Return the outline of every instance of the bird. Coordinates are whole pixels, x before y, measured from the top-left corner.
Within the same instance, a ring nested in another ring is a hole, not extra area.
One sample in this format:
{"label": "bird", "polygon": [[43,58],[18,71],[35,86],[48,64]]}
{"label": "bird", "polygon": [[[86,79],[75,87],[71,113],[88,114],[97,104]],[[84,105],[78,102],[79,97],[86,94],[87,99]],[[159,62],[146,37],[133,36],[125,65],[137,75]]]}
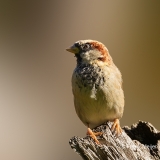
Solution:
{"label": "bird", "polygon": [[120,121],[119,121],[122,117],[124,110],[124,94],[122,86],[122,76],[120,70],[116,67],[110,54],[108,50],[104,44],[100,42],[95,40],[88,39],[86,40],[81,40],[77,41],[70,47],[66,49],[69,52],[73,53],[76,58],[77,63],[72,75],[72,94],[73,92],[75,110],[79,118],[87,128],[87,133],[97,144],[101,144],[100,143],[97,138],[97,136],[104,134],[100,132],[95,133],[91,130],[98,126],[99,126],[109,121],[113,122],[111,129],[112,132],[118,135],[122,134],[122,130],[120,126]]}

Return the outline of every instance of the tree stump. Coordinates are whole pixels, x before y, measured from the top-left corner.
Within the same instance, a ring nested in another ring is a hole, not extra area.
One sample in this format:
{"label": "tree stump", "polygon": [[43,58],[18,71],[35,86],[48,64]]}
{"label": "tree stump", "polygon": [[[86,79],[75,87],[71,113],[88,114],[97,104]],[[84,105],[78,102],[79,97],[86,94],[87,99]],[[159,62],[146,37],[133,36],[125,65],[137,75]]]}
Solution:
{"label": "tree stump", "polygon": [[111,132],[111,127],[113,123],[112,122],[108,122],[104,124],[93,129],[94,132],[103,132],[102,136],[98,137],[98,139],[100,143],[100,145],[97,144],[88,136],[84,138],[76,137],[71,138],[69,142],[70,145],[72,149],[76,152],[85,160],[160,160],[160,132],[151,124],[147,122],[140,121],[135,124],[132,125],[131,128],[127,127],[128,126],[123,127],[123,131],[121,135],[118,136],[118,137]]}

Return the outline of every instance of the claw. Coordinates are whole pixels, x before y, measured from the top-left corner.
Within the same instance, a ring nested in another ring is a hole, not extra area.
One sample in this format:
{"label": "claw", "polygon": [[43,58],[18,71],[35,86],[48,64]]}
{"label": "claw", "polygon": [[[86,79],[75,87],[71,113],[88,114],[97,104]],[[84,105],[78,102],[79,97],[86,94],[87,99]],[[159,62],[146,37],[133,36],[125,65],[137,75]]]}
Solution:
{"label": "claw", "polygon": [[87,133],[97,144],[101,144],[100,143],[97,138],[96,136],[99,136],[103,134],[100,132],[95,132],[97,133],[93,132],[90,128],[87,129]]}
{"label": "claw", "polygon": [[115,119],[111,129],[113,131],[111,132],[116,132],[117,135],[120,135],[122,132],[122,128],[121,130],[119,119]]}

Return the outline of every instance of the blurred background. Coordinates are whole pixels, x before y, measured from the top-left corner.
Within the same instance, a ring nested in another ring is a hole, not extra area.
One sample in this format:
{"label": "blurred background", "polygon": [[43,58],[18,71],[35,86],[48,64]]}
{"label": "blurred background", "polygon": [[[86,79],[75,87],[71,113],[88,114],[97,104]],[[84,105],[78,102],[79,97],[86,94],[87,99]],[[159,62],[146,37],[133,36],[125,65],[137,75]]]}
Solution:
{"label": "blurred background", "polygon": [[73,99],[71,88],[71,76],[76,64],[76,61],[73,55],[64,50],[76,41],[82,39],[94,39],[102,42],[107,46],[114,61],[122,73],[124,82],[123,85],[126,103],[124,115],[121,121],[121,126],[127,125],[129,126],[139,120],[143,120],[152,123],[156,128],[160,130],[159,122],[160,120],[160,79],[160,1],[154,0],[138,0],[130,1],[126,0],[116,1],[105,0],[99,1],[84,0],[78,1],[73,0],[63,1],[22,1],[1,0],[0,3],[0,160],[64,160],[81,159],[70,147],[68,143],[70,138],[74,136],[84,137],[86,133],[86,128],[78,118],[74,110]]}

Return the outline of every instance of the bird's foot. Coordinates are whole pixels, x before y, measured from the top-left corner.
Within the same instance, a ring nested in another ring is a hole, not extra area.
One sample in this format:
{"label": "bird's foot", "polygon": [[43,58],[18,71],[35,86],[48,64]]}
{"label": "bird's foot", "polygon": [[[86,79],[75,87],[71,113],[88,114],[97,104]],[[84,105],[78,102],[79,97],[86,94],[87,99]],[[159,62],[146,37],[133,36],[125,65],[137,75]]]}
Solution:
{"label": "bird's foot", "polygon": [[87,135],[89,135],[97,144],[101,144],[100,143],[97,138],[96,136],[98,136],[102,135],[102,132],[93,132],[89,127],[87,130]]}
{"label": "bird's foot", "polygon": [[113,132],[117,134],[118,135],[120,135],[122,132],[122,128],[121,130],[119,119],[115,119],[111,129],[112,131]]}

